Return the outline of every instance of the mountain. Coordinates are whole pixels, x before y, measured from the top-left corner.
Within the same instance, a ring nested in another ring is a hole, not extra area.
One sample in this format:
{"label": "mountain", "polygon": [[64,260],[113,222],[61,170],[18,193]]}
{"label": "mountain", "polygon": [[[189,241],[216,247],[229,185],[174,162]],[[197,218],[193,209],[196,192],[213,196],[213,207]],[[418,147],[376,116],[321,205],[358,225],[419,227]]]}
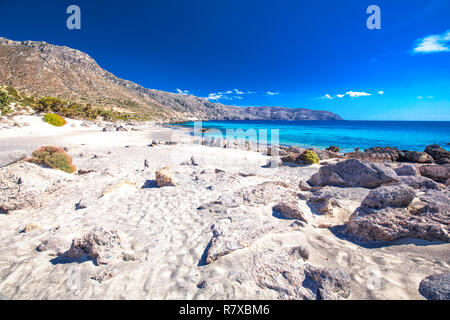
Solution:
{"label": "mountain", "polygon": [[95,106],[112,107],[120,111],[143,113],[154,118],[168,121],[201,120],[342,120],[339,116],[331,112],[296,108],[270,107],[251,107],[245,108],[220,104],[211,102],[207,99],[188,95],[183,95],[145,88],[133,82],[121,79],[103,69],[88,55],[80,51],[63,46],[52,45],[45,42],[27,41],[19,42],[6,39],[0,37],[0,84],[11,86],[25,93],[39,96],[55,96],[82,103],[89,103]]}

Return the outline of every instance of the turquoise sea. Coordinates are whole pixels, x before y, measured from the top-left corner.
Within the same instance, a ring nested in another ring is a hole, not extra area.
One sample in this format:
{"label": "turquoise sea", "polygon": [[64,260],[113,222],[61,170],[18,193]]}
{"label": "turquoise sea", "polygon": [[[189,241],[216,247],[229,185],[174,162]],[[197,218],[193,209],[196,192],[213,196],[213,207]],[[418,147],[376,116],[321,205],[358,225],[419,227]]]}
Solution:
{"label": "turquoise sea", "polygon": [[[372,147],[396,147],[403,150],[423,151],[427,145],[438,144],[449,151],[450,147],[450,122],[401,121],[258,121],[210,121],[201,123],[203,128],[212,128],[216,132],[208,132],[204,135],[211,137],[224,137],[227,129],[241,129],[246,131],[253,128],[257,134],[267,132],[268,136],[267,140],[270,142],[271,129],[278,129],[279,143],[285,145],[294,145],[306,147],[316,147],[322,149],[333,145],[338,146],[344,151],[351,151],[358,146],[362,150]],[[181,125],[189,127],[194,127],[193,121]],[[258,137],[251,137],[250,140],[256,140]]]}

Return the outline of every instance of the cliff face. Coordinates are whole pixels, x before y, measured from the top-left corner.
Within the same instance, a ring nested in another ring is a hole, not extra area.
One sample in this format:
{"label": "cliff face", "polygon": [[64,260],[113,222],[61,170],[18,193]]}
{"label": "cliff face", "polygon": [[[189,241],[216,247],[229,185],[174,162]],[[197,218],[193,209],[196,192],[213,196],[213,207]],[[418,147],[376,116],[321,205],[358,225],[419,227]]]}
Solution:
{"label": "cliff face", "polygon": [[208,100],[190,95],[183,95],[148,89],[126,80],[121,79],[103,69],[88,55],[77,50],[66,47],[53,45],[43,42],[28,41],[20,42],[0,38],[0,84],[12,86],[25,93],[40,96],[54,96],[84,103],[89,103],[99,106],[113,107],[133,112],[145,113],[157,119],[176,121],[191,119],[214,120],[236,120],[240,119],[259,120],[340,120],[339,116],[331,112],[277,107],[257,107],[243,108],[216,103],[212,103]]}

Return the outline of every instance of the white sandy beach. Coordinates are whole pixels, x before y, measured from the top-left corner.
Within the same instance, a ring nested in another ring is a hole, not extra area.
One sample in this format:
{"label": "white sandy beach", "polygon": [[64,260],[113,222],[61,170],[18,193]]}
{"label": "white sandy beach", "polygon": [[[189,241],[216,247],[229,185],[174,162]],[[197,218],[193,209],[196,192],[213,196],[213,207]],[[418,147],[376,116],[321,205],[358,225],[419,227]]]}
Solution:
{"label": "white sandy beach", "polygon": [[[142,131],[104,132],[97,126],[86,128],[79,125],[83,122],[68,119],[68,124],[61,128],[53,127],[35,116],[19,116],[14,120],[19,123],[29,122],[29,126],[0,130],[0,151],[24,150],[29,154],[40,146],[51,145],[66,147],[77,169],[94,171],[86,174],[68,174],[48,168],[43,169],[65,181],[42,207],[0,215],[0,298],[7,299],[277,299],[285,297],[278,289],[260,286],[249,271],[256,255],[264,256],[291,247],[301,245],[309,249],[308,263],[317,267],[341,268],[351,275],[351,299],[424,299],[418,291],[420,281],[431,274],[450,271],[450,244],[446,243],[407,239],[370,247],[346,240],[320,225],[334,226],[345,223],[360,202],[341,199],[341,206],[332,216],[314,214],[302,199],[298,201],[308,220],[303,227],[287,229],[294,220],[280,219],[273,214],[272,203],[257,205],[243,204],[232,210],[234,215],[252,214],[259,219],[284,225],[286,231],[266,234],[247,247],[233,251],[208,264],[204,263],[204,253],[212,237],[211,226],[224,217],[217,213],[198,209],[201,205],[215,201],[223,195],[232,195],[242,189],[270,181],[282,181],[296,191],[300,181],[305,181],[318,170],[319,165],[294,167],[262,168],[270,158],[258,152],[203,146],[192,142],[185,129],[175,129],[154,125],[143,125]],[[74,260],[61,259],[48,251],[40,252],[35,249],[52,235],[62,239],[67,251],[73,239],[81,237],[96,226],[116,230],[138,258],[106,266],[97,266],[89,259]],[[177,182],[177,187],[155,187],[155,171],[170,165]],[[111,279],[100,282],[91,278],[106,270],[115,274]],[[40,228],[26,233],[22,231],[28,223],[36,223]],[[176,145],[161,144],[150,147],[152,140],[175,141]],[[198,165],[181,163],[195,158]],[[81,199],[87,206],[82,209],[77,207]],[[203,287],[198,285],[203,281],[209,284]],[[106,192],[112,186],[120,186]],[[149,167],[143,166],[146,159]]]}

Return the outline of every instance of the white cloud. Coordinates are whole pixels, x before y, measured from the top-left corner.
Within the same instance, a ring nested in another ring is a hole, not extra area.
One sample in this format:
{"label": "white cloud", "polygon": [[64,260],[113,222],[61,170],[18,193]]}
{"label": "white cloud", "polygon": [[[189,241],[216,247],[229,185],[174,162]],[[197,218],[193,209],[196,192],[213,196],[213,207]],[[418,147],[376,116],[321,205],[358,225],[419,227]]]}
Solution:
{"label": "white cloud", "polygon": [[384,91],[378,91],[378,94],[383,95],[384,93]]}
{"label": "white cloud", "polygon": [[237,89],[234,89],[234,92],[239,95],[241,95],[245,93]]}
{"label": "white cloud", "polygon": [[278,92],[273,92],[270,91],[266,92],[266,94],[272,96],[281,94]]}
{"label": "white cloud", "polygon": [[364,92],[358,92],[348,91],[350,92],[346,92],[346,96],[347,95],[351,97],[357,97],[366,96],[370,96],[371,94]]}
{"label": "white cloud", "polygon": [[184,95],[188,95],[190,93],[189,90],[183,90],[176,88],[178,89],[176,89],[178,93]]}
{"label": "white cloud", "polygon": [[215,93],[210,93],[207,98],[209,100],[218,100],[222,98],[223,96],[223,95]]}
{"label": "white cloud", "polygon": [[434,96],[428,96],[424,97],[422,96],[418,96],[417,99],[434,99]]}
{"label": "white cloud", "polygon": [[[344,94],[336,94],[336,96],[333,96],[329,94],[326,94],[320,98],[323,99],[327,99],[331,100],[336,98],[344,98],[345,96],[349,96],[353,98],[357,97],[366,96],[371,96],[372,94],[364,92],[359,92],[349,91]],[[378,94],[384,94],[384,91],[378,91]]]}
{"label": "white cloud", "polygon": [[450,30],[448,30],[441,34],[427,36],[418,40],[416,46],[413,50],[413,53],[426,54],[430,53],[443,52],[450,52]]}

